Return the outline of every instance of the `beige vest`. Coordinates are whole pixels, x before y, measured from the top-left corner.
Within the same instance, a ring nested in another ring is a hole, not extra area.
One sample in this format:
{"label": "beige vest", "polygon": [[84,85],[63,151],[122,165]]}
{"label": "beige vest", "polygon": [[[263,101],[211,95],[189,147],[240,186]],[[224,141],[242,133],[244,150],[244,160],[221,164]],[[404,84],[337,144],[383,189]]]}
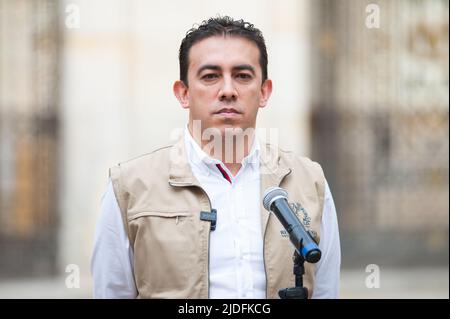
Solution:
{"label": "beige vest", "polygon": [[[209,298],[209,252],[210,222],[200,220],[200,211],[211,211],[211,202],[193,174],[187,161],[184,137],[176,143],[110,168],[110,175],[129,239],[134,252],[134,275],[139,298]],[[300,203],[307,215],[299,214],[300,219],[320,238],[320,228],[323,208],[325,180],[320,165],[305,158],[265,145],[261,150],[260,172],[261,180],[261,201],[264,191],[270,186],[280,186],[288,191],[290,203]],[[278,290],[295,286],[292,257],[294,249],[282,226],[276,217],[265,210],[261,202],[261,227],[264,245],[264,261],[266,276],[266,298],[278,298]],[[311,297],[314,285],[314,266],[305,262],[304,286],[308,288]],[[220,212],[218,212],[218,222],[220,222]]]}

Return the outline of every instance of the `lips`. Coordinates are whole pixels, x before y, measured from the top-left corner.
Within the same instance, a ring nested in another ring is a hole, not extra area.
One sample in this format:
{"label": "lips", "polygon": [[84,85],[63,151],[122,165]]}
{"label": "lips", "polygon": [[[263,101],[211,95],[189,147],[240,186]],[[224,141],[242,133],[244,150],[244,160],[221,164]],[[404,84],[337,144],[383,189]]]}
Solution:
{"label": "lips", "polygon": [[242,114],[235,109],[233,108],[223,108],[218,111],[214,113],[216,114]]}

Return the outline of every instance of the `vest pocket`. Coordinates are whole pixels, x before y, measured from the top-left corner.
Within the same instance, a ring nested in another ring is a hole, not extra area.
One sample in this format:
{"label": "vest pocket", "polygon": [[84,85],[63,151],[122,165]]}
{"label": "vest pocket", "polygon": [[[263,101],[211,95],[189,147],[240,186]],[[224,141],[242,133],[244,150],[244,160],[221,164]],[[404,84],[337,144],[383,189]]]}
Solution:
{"label": "vest pocket", "polygon": [[129,229],[133,239],[135,274],[138,291],[143,296],[154,298],[169,296],[176,296],[192,286],[192,275],[201,263],[200,259],[201,246],[199,238],[199,223],[195,222],[194,213],[186,211],[175,212],[151,211],[147,211],[134,214],[128,217]]}
{"label": "vest pocket", "polygon": [[[146,228],[149,226],[159,232],[178,232],[180,228],[186,221],[187,220],[192,219],[192,213],[186,212],[172,212],[153,211],[149,212],[144,212],[136,213],[131,216],[128,216],[128,222],[131,226],[136,224],[142,226]],[[175,228],[177,229],[172,229],[172,225],[179,226]]]}
{"label": "vest pocket", "polygon": [[176,212],[170,211],[172,212],[156,211],[147,212],[144,212],[136,213],[130,216],[128,216],[128,221],[129,221],[142,217],[152,217],[171,218],[176,218],[192,216],[192,214],[186,211]]}

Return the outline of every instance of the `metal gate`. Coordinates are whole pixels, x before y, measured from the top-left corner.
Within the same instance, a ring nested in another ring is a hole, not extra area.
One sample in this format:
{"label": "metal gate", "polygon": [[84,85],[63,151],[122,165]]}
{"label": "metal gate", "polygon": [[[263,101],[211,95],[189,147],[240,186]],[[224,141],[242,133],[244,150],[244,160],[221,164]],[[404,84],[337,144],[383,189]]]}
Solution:
{"label": "metal gate", "polygon": [[0,0],[0,252],[0,277],[18,276],[23,277],[54,274],[56,270],[58,213],[57,214],[58,131],[58,83],[60,39],[58,24],[58,1],[30,0]]}
{"label": "metal gate", "polygon": [[[322,164],[334,196],[339,218],[344,267],[359,267],[372,263],[387,265],[448,265],[449,154],[448,71],[448,0],[415,1],[403,0],[374,2],[355,0],[345,1],[321,0],[312,2],[312,86],[313,91],[312,128],[313,158]],[[379,21],[378,29],[369,20],[378,12]]]}

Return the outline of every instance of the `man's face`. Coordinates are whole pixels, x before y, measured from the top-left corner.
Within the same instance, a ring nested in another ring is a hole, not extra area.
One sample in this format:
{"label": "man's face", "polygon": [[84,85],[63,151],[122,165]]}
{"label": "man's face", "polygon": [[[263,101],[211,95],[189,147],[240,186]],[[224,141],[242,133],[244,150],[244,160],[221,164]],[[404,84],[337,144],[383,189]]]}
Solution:
{"label": "man's face", "polygon": [[262,85],[262,72],[259,62],[259,50],[255,43],[242,37],[224,36],[217,36],[204,39],[192,46],[189,53],[188,82],[188,88],[181,81],[177,81],[174,86],[174,90],[183,107],[190,109],[189,122],[191,126],[194,120],[201,120],[202,131],[208,128],[219,128],[223,135],[225,128],[240,128],[244,130],[255,127],[258,108],[265,106],[271,92],[271,80],[266,80]]}

